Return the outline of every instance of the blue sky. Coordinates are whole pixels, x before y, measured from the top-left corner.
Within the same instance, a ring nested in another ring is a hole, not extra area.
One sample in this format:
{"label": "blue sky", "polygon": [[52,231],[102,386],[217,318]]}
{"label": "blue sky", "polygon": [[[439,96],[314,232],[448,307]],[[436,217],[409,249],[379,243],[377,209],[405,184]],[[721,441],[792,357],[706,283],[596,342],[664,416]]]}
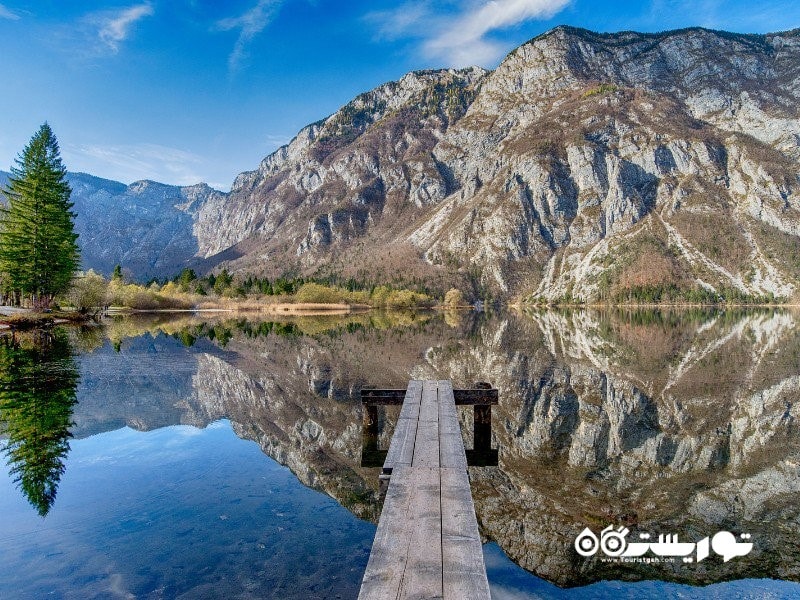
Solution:
{"label": "blue sky", "polygon": [[568,24],[600,31],[655,31],[695,25],[735,31],[763,33],[800,27],[800,4],[795,0],[769,2],[702,0],[589,1],[585,0],[408,0],[400,3],[381,0],[239,0],[228,2],[205,0],[151,0],[66,2],[62,0],[0,1],[0,71],[4,87],[0,96],[0,169],[6,170],[42,122],[49,121],[60,141],[67,168],[129,183],[146,178],[177,185],[206,181],[226,191],[237,173],[256,167],[262,158],[292,137],[302,126],[328,115],[357,94],[416,69],[471,65],[493,68],[510,49],[559,24]]}

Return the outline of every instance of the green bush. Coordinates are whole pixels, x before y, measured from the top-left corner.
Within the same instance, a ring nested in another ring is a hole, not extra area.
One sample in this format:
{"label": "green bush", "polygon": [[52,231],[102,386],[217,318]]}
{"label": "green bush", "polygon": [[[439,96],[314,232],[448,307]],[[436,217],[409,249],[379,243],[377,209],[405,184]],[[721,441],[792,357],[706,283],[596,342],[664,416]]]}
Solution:
{"label": "green bush", "polygon": [[344,301],[343,293],[337,289],[315,283],[304,283],[297,291],[295,295],[295,300],[300,303],[309,303],[332,304],[340,303]]}
{"label": "green bush", "polygon": [[445,295],[444,300],[444,305],[448,307],[457,307],[465,305],[465,300],[463,295],[461,291],[457,289],[453,288],[448,291]]}
{"label": "green bush", "polygon": [[66,303],[82,312],[86,312],[92,309],[105,306],[106,302],[108,283],[103,277],[92,270],[90,270],[82,276],[75,277],[64,299]]}

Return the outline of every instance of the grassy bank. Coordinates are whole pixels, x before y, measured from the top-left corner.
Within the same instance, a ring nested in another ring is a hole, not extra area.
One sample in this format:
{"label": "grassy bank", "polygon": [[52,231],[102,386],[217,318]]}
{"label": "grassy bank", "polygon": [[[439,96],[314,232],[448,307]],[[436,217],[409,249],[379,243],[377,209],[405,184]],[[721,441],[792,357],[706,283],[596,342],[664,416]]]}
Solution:
{"label": "grassy bank", "polygon": [[229,275],[210,276],[200,280],[192,276],[163,283],[153,282],[147,285],[124,282],[120,277],[108,280],[91,271],[75,279],[69,293],[58,300],[61,306],[70,307],[81,313],[91,313],[103,308],[122,311],[226,310],[244,312],[301,313],[316,312],[349,312],[374,308],[396,310],[429,308],[437,304],[436,299],[420,291],[379,286],[361,290],[301,280],[279,280],[281,284],[253,285],[251,277],[242,284]]}

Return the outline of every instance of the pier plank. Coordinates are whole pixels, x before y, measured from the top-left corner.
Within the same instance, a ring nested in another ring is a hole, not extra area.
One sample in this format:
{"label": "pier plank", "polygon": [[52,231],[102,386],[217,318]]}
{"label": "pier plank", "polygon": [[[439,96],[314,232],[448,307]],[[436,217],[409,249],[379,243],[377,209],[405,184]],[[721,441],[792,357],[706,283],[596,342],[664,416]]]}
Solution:
{"label": "pier plank", "polygon": [[419,467],[439,467],[439,429],[438,392],[438,381],[424,381],[423,385],[416,439],[414,449],[412,466]]}
{"label": "pier plank", "polygon": [[466,469],[441,469],[442,542],[443,564],[443,593],[445,599],[489,598],[489,590],[478,527]]}
{"label": "pier plank", "polygon": [[417,432],[422,391],[422,381],[412,380],[408,386],[403,404],[383,467],[383,473],[392,473],[394,468],[398,466],[411,466],[414,454],[415,441]]}
{"label": "pier plank", "polygon": [[387,598],[397,598],[406,569],[412,531],[408,526],[410,504],[413,492],[414,482],[409,467],[396,467],[392,475],[370,555],[359,595],[359,600],[383,600]]}
{"label": "pier plank", "polygon": [[455,401],[456,405],[495,405],[499,402],[497,389],[461,389],[459,390],[454,390]]}
{"label": "pier plank", "polygon": [[412,496],[409,505],[407,525],[411,530],[411,536],[406,569],[400,588],[399,598],[410,600],[443,598],[442,538],[441,485],[439,468],[419,467],[412,467],[409,474],[414,479]]}
{"label": "pier plank", "polygon": [[463,469],[466,473],[467,465],[466,457],[461,430],[455,405],[452,384],[448,381],[438,381],[439,399],[439,428],[440,464],[441,468],[456,468]]}
{"label": "pier plank", "polygon": [[[359,596],[359,600],[408,599],[490,600],[481,542],[470,487],[466,456],[458,418],[456,395],[449,381],[411,381],[406,391],[401,411],[384,465],[384,473],[391,473],[385,501]],[[494,392],[494,403],[491,394],[464,404],[496,403],[496,390],[477,390],[482,393]],[[365,403],[377,401],[379,389]],[[398,390],[389,390],[391,396],[396,398]]]}
{"label": "pier plank", "polygon": [[[366,406],[389,405],[403,405],[407,390],[383,389],[367,389],[360,390],[362,404]],[[495,389],[456,389],[454,392],[455,402],[457,406],[466,405],[494,405],[498,404],[498,391]]]}

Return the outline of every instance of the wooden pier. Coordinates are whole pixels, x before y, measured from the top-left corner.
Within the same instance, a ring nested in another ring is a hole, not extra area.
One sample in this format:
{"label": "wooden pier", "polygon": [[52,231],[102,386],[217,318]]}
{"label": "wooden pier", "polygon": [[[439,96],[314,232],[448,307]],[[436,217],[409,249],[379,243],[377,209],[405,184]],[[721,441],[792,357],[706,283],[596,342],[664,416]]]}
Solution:
{"label": "wooden pier", "polygon": [[365,600],[436,598],[474,600],[490,599],[490,595],[467,469],[468,463],[456,410],[456,403],[475,406],[475,443],[487,444],[492,404],[497,404],[497,389],[453,390],[450,381],[415,381],[410,381],[407,390],[362,390],[365,426],[377,423],[377,405],[402,403],[400,415],[384,462],[382,478],[389,480],[384,504],[366,571],[363,578],[359,598]]}

